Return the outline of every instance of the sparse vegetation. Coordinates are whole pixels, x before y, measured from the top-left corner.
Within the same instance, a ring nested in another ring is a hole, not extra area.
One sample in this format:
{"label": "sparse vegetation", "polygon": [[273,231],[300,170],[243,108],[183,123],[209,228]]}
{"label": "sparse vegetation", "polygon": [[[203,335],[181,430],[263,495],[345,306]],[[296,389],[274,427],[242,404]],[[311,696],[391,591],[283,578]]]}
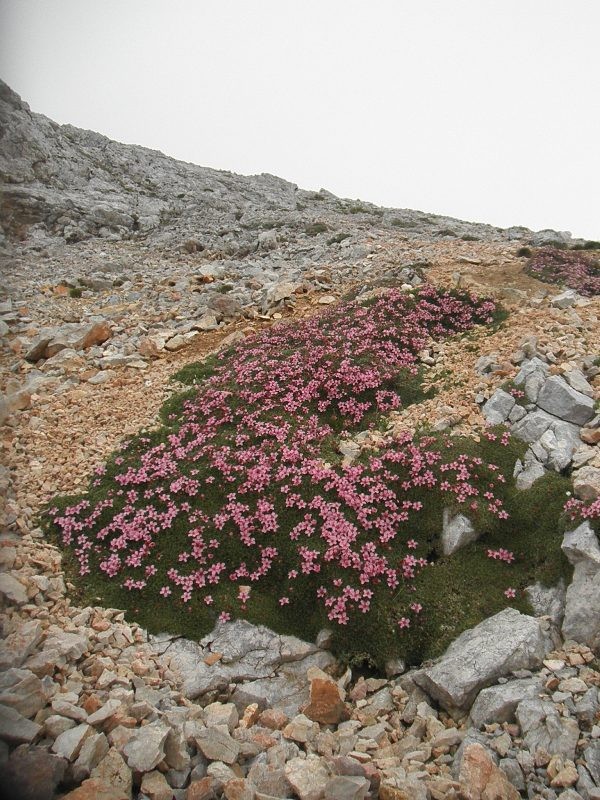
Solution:
{"label": "sparse vegetation", "polygon": [[321,222],[313,222],[305,227],[305,233],[309,236],[315,236],[319,234],[327,232],[328,227],[325,223]]}
{"label": "sparse vegetation", "polygon": [[327,244],[330,245],[341,243],[341,242],[350,237],[350,234],[341,232],[331,237],[327,240]]}

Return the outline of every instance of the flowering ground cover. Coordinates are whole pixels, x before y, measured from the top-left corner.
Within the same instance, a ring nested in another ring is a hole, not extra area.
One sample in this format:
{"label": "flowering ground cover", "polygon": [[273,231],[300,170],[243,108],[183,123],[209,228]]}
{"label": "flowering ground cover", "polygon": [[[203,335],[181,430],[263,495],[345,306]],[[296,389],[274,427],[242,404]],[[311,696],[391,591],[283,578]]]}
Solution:
{"label": "flowering ground cover", "polygon": [[[418,354],[431,340],[468,331],[475,325],[490,323],[497,312],[493,302],[464,293],[446,293],[425,285],[413,294],[392,289],[366,302],[345,302],[309,320],[279,325],[250,337],[219,356],[181,371],[177,377],[192,386],[165,404],[162,426],[125,443],[96,474],[85,497],[59,499],[48,512],[47,523],[67,551],[69,568],[85,600],[124,607],[152,631],[165,630],[197,638],[221,621],[240,616],[311,639],[324,624],[333,629],[335,650],[350,660],[368,659],[378,664],[399,655],[415,663],[440,651],[458,632],[511,603],[526,609],[523,588],[537,578],[551,584],[569,567],[561,553],[557,524],[568,482],[559,476],[547,476],[526,493],[517,492],[512,479],[513,465],[524,448],[501,431],[488,431],[480,440],[428,434],[391,439],[350,466],[342,466],[336,448],[337,436],[361,430],[401,404],[421,399]],[[467,513],[483,537],[448,559],[442,556],[440,538],[444,508]]]}
{"label": "flowering ground cover", "polygon": [[526,271],[535,278],[546,282],[563,284],[577,291],[584,296],[594,296],[600,294],[600,263],[598,259],[579,251],[572,251],[549,247],[545,247],[535,251],[527,264]]}

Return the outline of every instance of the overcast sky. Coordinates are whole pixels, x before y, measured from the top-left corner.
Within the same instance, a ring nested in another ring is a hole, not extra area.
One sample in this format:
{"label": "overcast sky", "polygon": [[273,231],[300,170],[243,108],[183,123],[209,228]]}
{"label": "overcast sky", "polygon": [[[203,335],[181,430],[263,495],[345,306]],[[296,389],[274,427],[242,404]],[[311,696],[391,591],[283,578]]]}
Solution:
{"label": "overcast sky", "polygon": [[60,122],[96,130],[120,141],[148,146],[191,162],[247,174],[270,172],[310,189],[327,188],[338,195],[506,226],[520,223],[536,229],[549,227],[600,240],[600,0],[209,0],[0,0],[0,74],[34,109]]}

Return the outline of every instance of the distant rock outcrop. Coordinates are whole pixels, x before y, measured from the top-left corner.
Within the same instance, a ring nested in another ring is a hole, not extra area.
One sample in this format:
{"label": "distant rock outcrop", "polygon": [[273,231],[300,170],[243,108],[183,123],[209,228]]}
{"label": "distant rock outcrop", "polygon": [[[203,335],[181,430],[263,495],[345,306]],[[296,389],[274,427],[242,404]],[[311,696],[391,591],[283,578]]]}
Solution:
{"label": "distant rock outcrop", "polygon": [[344,224],[352,229],[400,229],[408,234],[484,240],[530,240],[534,243],[570,239],[570,235],[550,231],[535,235],[522,226],[503,230],[489,225],[469,223],[450,218],[408,210],[381,209],[369,203],[341,200],[323,189],[318,193],[300,190],[294,184],[268,174],[244,176],[190,164],[143,147],[118,143],[100,134],[57,123],[35,112],[13,91],[0,80],[0,182],[3,186],[0,214],[4,239],[60,237],[70,243],[97,236],[111,238],[153,237],[153,243],[186,245],[188,250],[201,251],[208,249],[229,256],[276,249],[294,235],[310,239],[320,234],[331,245],[338,245],[342,239],[330,235]]}

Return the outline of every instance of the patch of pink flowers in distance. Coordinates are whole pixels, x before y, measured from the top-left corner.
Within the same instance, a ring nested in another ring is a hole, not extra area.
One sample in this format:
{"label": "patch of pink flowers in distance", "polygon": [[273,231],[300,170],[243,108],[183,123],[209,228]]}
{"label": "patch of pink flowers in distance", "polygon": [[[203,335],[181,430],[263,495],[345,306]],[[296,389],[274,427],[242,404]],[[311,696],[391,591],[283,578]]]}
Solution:
{"label": "patch of pink flowers in distance", "polygon": [[594,296],[600,294],[600,265],[597,260],[577,251],[568,251],[556,248],[546,247],[536,251],[528,263],[527,270],[531,275],[543,281],[561,284],[565,284],[585,296]]}
{"label": "patch of pink flowers in distance", "polygon": [[[426,285],[412,296],[392,289],[368,306],[347,302],[301,323],[282,324],[242,341],[223,356],[214,376],[203,384],[159,443],[146,435],[123,447],[113,463],[110,481],[101,467],[93,484],[105,488],[103,500],[85,499],[51,515],[65,545],[73,548],[82,577],[96,569],[125,588],[187,605],[196,596],[223,622],[252,605],[254,594],[264,586],[282,607],[306,602],[306,595],[297,588],[308,581],[313,602],[321,604],[330,621],[345,625],[353,614],[368,614],[376,590],[393,594],[401,584],[409,585],[427,564],[426,550],[417,556],[419,520],[424,492],[441,492],[446,505],[480,508],[501,519],[507,516],[495,492],[504,480],[497,467],[465,454],[451,459],[432,436],[414,440],[408,435],[397,437],[363,463],[332,467],[320,453],[333,434],[329,422],[337,422],[347,430],[358,425],[367,413],[387,411],[401,404],[396,383],[401,375],[417,371],[417,354],[427,343],[491,320],[495,303],[467,294],[444,293]],[[408,627],[424,609],[416,599],[397,622],[399,629]],[[177,542],[178,555],[164,564],[164,543]],[[505,550],[491,556],[511,563]]]}

